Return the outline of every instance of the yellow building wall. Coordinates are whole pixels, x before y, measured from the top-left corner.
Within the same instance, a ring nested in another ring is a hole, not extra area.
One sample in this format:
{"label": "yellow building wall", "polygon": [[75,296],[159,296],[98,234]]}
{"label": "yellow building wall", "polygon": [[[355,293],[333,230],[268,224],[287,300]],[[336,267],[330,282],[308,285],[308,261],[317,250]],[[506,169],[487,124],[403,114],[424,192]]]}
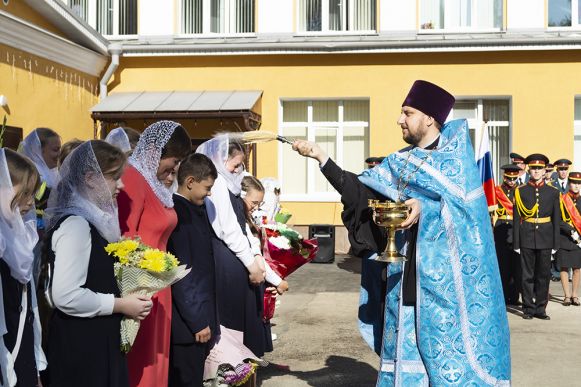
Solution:
{"label": "yellow building wall", "polygon": [[[98,102],[98,78],[4,45],[0,45],[0,95],[5,95],[8,101],[9,113],[7,117],[7,125],[23,128],[24,136],[37,127],[48,127],[57,131],[62,136],[63,142],[75,137],[82,139],[88,139],[93,138],[93,123],[88,110]],[[6,112],[0,109],[0,119]]]}
{"label": "yellow building wall", "polygon": [[[263,90],[262,105],[262,129],[277,132],[279,102],[281,98],[337,98],[370,97],[370,155],[385,155],[402,147],[401,132],[396,123],[402,101],[414,79],[426,79],[440,85],[459,97],[507,96],[511,98],[512,149],[522,154],[544,151],[550,159],[573,156],[573,128],[574,96],[581,93],[580,51],[535,51],[530,52],[452,53],[392,54],[248,56],[123,58],[110,88],[114,92],[147,90],[151,91],[174,90]],[[292,221],[296,224],[325,223],[340,224],[341,203],[284,203],[294,215]],[[258,146],[258,177],[277,176],[277,144],[272,143]]]}
{"label": "yellow building wall", "polygon": [[[47,20],[41,15],[29,6],[22,0],[12,0],[6,5],[0,1],[0,10],[7,12],[17,17],[27,21],[41,28],[51,32],[59,36],[66,37],[60,30]],[[41,1],[43,0],[36,0]]]}

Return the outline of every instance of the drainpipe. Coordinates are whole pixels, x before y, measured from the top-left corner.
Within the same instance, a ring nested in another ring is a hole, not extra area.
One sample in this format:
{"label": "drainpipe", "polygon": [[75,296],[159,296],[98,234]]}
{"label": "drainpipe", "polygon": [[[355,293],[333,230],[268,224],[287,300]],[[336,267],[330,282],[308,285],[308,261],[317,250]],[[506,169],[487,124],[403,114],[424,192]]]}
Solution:
{"label": "drainpipe", "polygon": [[108,50],[111,54],[111,62],[105,73],[100,81],[100,100],[103,100],[107,96],[108,92],[107,84],[119,65],[119,58],[122,53],[123,49],[121,43],[114,43],[108,46]]}

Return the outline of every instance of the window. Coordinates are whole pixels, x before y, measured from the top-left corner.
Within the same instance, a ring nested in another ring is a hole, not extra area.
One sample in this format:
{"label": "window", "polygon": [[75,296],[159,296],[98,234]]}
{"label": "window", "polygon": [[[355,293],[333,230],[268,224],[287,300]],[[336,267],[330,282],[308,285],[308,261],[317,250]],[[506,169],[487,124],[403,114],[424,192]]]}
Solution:
{"label": "window", "polygon": [[577,171],[581,170],[581,96],[576,96],[574,103],[574,157],[573,170]]}
{"label": "window", "polygon": [[491,150],[493,171],[496,181],[499,181],[500,171],[500,166],[510,163],[509,153],[510,145],[510,99],[473,99],[469,100],[457,100],[451,113],[451,119],[466,118],[469,124],[471,141],[473,146],[475,142],[475,132],[476,128],[480,128],[486,122],[487,126]]}
{"label": "window", "polygon": [[424,31],[435,30],[450,30],[454,31],[471,30],[498,30],[502,28],[503,14],[503,4],[502,0],[420,0],[420,29]]}
{"label": "window", "polygon": [[[369,156],[369,100],[304,100],[302,101],[282,101],[281,106],[281,115],[280,134],[293,139],[303,139],[317,142],[340,167],[358,173],[366,168],[364,160]],[[281,144],[279,150],[279,179],[281,180],[283,200],[292,200],[305,201],[309,200],[322,201],[335,201],[340,198],[319,170],[318,163],[300,156],[287,145]]]}
{"label": "window", "polygon": [[375,31],[376,27],[376,0],[299,0],[299,23],[298,30],[301,32],[314,32],[319,31],[323,32],[340,31]]}
{"label": "window", "polygon": [[581,1],[577,0],[548,0],[548,27],[570,27],[574,26],[577,27],[581,25]]}
{"label": "window", "polygon": [[85,21],[103,35],[132,35],[137,34],[137,22],[138,18],[137,9],[137,0],[68,0],[68,4],[74,13]]}
{"label": "window", "polygon": [[181,33],[186,34],[229,34],[250,33],[254,33],[254,0],[181,0],[181,6],[180,10],[181,18]]}

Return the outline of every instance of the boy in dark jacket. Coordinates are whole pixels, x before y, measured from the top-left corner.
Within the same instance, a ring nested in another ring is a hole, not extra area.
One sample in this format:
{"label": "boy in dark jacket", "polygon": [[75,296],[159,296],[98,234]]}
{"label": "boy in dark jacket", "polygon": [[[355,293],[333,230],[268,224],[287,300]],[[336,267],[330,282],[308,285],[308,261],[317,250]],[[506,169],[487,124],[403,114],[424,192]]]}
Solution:
{"label": "boy in dark jacket", "polygon": [[169,387],[202,386],[205,360],[219,332],[216,310],[215,262],[212,251],[212,228],[209,222],[204,204],[204,197],[211,195],[211,189],[217,176],[217,171],[211,160],[202,154],[190,154],[180,165],[177,176],[179,186],[177,193],[173,195],[174,206],[178,219],[178,223],[168,242],[168,250],[176,256],[181,263],[192,269],[186,277],[172,286],[172,322]]}

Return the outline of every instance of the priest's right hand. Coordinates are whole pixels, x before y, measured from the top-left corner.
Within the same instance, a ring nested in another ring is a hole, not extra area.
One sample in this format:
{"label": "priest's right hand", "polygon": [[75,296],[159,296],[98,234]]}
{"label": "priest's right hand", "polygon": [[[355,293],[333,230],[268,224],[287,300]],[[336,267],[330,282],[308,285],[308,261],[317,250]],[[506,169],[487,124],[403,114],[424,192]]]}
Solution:
{"label": "priest's right hand", "polygon": [[327,160],[329,158],[325,151],[316,143],[304,140],[295,140],[292,146],[293,150],[297,151],[300,155],[318,160],[322,166]]}
{"label": "priest's right hand", "polygon": [[254,261],[250,266],[246,267],[249,272],[249,280],[251,284],[257,286],[261,284],[265,279],[265,274],[266,276],[265,270],[262,269],[256,257]]}

